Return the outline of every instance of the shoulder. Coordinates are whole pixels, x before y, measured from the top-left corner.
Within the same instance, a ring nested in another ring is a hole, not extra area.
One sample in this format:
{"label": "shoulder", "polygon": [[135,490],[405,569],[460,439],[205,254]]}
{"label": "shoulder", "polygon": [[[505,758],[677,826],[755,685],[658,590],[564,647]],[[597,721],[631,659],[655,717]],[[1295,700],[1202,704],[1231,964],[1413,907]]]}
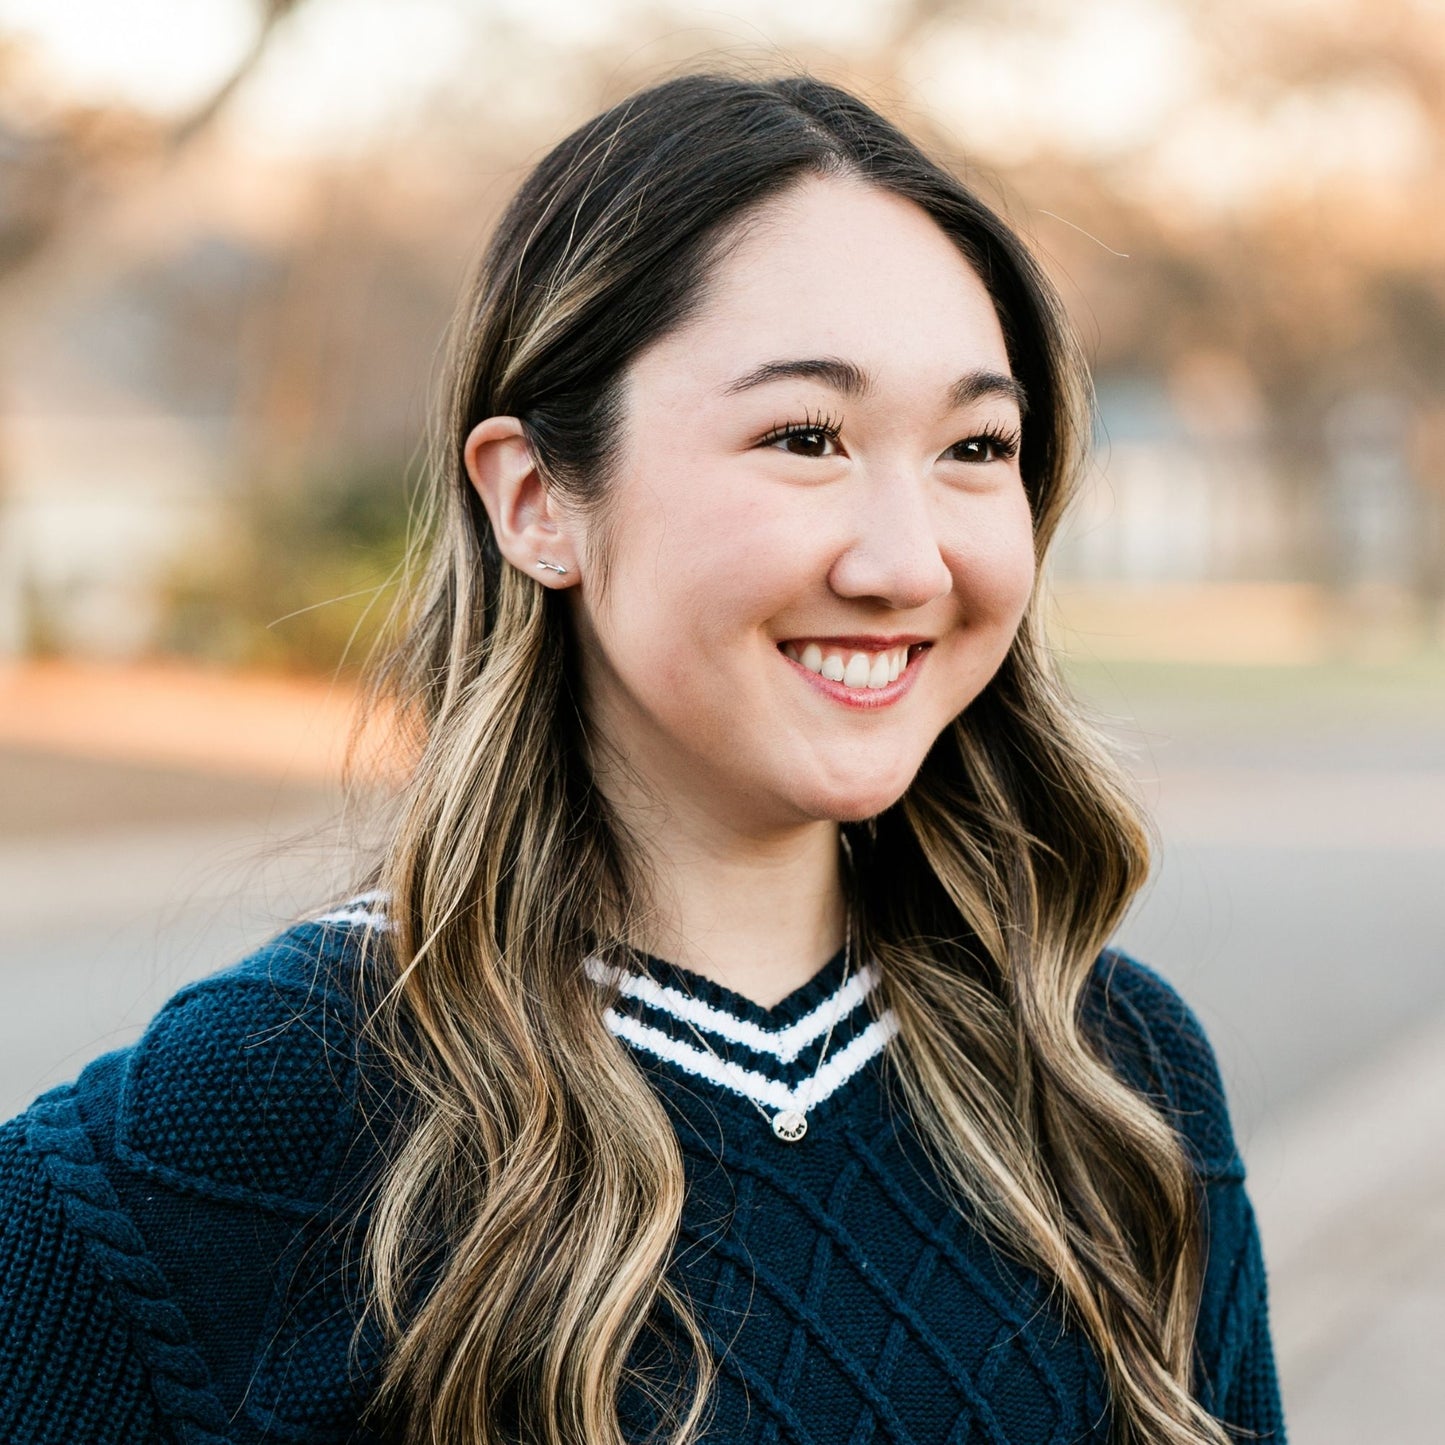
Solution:
{"label": "shoulder", "polygon": [[1197,1170],[1209,1179],[1243,1178],[1244,1169],[1233,1134],[1224,1087],[1214,1051],[1200,1020],[1171,983],[1143,963],[1118,949],[1107,949],[1096,960],[1081,1001],[1081,1023],[1117,1075],[1159,1107],[1182,1136]]}
{"label": "shoulder", "polygon": [[[176,992],[133,1046],[103,1056],[0,1129],[0,1335],[66,1339],[61,1351],[16,1350],[0,1364],[0,1402],[19,1388],[58,1420],[72,1405],[93,1423],[104,1401],[128,1399],[131,1425],[116,1425],[115,1439],[156,1439],[167,1425],[180,1439],[221,1442],[242,1413],[270,1429],[352,1419],[375,1353],[353,1356],[352,1319],[338,1303],[359,1186],[367,1180],[379,1118],[359,1031],[385,925],[357,901],[288,928],[232,966]],[[91,1438],[80,1428],[25,1439]]]}
{"label": "shoulder", "polygon": [[384,923],[357,901],[289,927],[232,966],[181,989],[159,1010],[136,1045],[95,1061],[72,1086],[74,1102],[99,1151],[121,1168],[182,1192],[310,1218],[333,1202],[342,1169],[363,1127],[359,1031],[367,976],[375,973]]}

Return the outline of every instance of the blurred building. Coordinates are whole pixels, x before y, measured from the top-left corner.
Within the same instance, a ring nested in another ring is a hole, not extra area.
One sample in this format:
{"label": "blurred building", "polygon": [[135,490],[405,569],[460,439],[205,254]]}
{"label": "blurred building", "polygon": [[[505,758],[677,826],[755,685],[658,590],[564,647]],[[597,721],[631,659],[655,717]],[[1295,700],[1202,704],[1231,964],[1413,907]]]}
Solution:
{"label": "blurred building", "polygon": [[117,658],[150,651],[164,627],[162,582],[179,558],[224,546],[225,490],[233,483],[234,421],[240,393],[239,337],[251,293],[268,268],[265,258],[231,238],[206,236],[113,267],[101,265],[49,296],[32,294],[7,328],[0,364],[0,646],[11,653],[36,648]]}

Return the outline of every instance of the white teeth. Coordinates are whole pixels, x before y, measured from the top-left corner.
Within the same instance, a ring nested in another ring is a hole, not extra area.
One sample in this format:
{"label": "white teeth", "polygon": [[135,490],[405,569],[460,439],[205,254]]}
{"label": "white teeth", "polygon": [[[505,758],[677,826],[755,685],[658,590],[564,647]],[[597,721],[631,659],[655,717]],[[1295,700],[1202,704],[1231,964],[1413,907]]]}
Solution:
{"label": "white teeth", "polygon": [[909,665],[910,647],[904,646],[874,653],[830,651],[825,653],[821,645],[811,641],[800,647],[795,641],[782,644],[784,654],[810,671],[851,688],[875,690],[886,687],[897,680]]}

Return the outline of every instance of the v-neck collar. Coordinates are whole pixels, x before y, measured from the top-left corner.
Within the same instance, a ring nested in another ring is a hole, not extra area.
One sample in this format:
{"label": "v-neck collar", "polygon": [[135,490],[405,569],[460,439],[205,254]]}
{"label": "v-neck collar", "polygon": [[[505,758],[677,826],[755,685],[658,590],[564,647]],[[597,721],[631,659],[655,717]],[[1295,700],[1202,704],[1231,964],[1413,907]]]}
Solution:
{"label": "v-neck collar", "polygon": [[[841,947],[834,956],[807,980],[771,1006],[765,1006],[706,976],[652,955],[641,955],[637,967],[632,972],[655,980],[659,985],[694,999],[708,1008],[769,1032],[783,1032],[796,1026],[828,1001],[845,982],[846,952]],[[849,971],[850,977],[861,972],[856,964]]]}
{"label": "v-neck collar", "polygon": [[878,971],[872,960],[845,973],[845,956],[841,950],[810,979],[770,1008],[683,967],[651,956],[640,956],[636,967],[611,970],[595,957],[586,961],[589,974],[600,984],[616,983],[617,996],[604,1015],[608,1029],[653,1065],[683,1077],[695,1093],[699,1080],[770,1115],[786,1110],[811,1111],[842,1091],[886,1046],[898,1029],[891,1010],[874,1011]]}

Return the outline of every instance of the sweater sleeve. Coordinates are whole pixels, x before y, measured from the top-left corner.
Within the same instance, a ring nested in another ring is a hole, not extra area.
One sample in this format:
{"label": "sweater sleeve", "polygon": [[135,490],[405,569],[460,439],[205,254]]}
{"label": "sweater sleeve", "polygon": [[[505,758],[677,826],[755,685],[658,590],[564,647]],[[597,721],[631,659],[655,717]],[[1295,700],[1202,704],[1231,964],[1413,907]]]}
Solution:
{"label": "sweater sleeve", "polygon": [[132,1320],[119,1304],[86,1245],[85,1235],[68,1217],[64,1196],[51,1179],[45,1158],[26,1142],[31,1116],[23,1115],[0,1126],[0,1413],[10,1445],[69,1445],[81,1441],[102,1445],[140,1445],[172,1438],[158,1420],[146,1366],[137,1345]]}
{"label": "sweater sleeve", "polygon": [[1244,1440],[1285,1441],[1285,1428],[1268,1315],[1268,1287],[1258,1228],[1246,1191],[1239,1180],[1209,1185],[1205,1197],[1210,1240],[1208,1272],[1196,1343],[1201,1392],[1212,1411]]}
{"label": "sweater sleeve", "polygon": [[1170,983],[1128,955],[1112,950],[1101,956],[1084,1003],[1084,1021],[1121,1077],[1149,1099],[1177,1130],[1198,1179],[1208,1254],[1195,1341],[1195,1390],[1202,1403],[1242,1440],[1257,1439],[1283,1445],[1285,1431],[1268,1318],[1267,1282],[1258,1229],[1245,1185],[1245,1166],[1236,1145],[1217,1059],[1201,1023]]}

